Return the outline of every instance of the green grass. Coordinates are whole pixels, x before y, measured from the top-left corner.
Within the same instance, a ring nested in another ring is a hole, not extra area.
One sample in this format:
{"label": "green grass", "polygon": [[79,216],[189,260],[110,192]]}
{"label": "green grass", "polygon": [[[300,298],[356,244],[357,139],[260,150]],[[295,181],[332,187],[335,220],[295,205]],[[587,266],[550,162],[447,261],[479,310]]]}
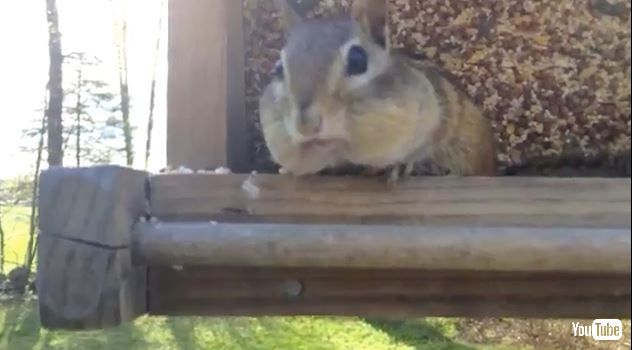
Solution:
{"label": "green grass", "polygon": [[143,317],[131,324],[103,331],[70,332],[66,331],[48,331],[40,328],[35,302],[11,302],[0,305],[0,348],[9,350],[70,349],[84,350],[101,349],[123,350],[144,349],[176,350],[199,349],[253,350],[257,349],[324,350],[364,350],[368,349],[383,350],[409,350],[418,349],[429,350],[512,349],[508,347],[479,347],[461,343],[455,339],[454,321],[442,319],[411,321],[368,321],[356,318],[301,317],[289,318],[276,317],[252,318],[150,317]]}
{"label": "green grass", "polygon": [[30,214],[30,207],[8,207],[0,208],[2,217],[2,227],[5,233],[5,249],[4,254],[5,260],[4,273],[8,273],[13,267],[24,264],[25,258],[26,248],[28,244],[28,238]]}

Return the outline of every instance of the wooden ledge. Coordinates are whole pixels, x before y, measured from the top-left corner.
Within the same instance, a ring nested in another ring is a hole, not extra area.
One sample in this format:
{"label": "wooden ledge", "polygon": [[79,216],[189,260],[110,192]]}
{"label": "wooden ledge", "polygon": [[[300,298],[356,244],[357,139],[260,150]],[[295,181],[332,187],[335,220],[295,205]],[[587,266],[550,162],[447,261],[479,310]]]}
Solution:
{"label": "wooden ledge", "polygon": [[279,175],[166,174],[151,177],[150,212],[161,221],[209,220],[242,222],[368,224],[412,224],[437,225],[521,227],[630,228],[631,182],[629,178],[520,178],[514,177],[468,178],[440,177],[410,178],[391,189],[373,178],[333,177],[317,177],[297,178]]}

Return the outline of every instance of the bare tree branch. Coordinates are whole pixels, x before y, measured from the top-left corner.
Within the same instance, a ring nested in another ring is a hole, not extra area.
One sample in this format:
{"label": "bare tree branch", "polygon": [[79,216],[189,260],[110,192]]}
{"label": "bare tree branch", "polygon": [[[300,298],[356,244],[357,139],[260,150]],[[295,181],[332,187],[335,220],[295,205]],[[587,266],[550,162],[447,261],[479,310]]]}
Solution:
{"label": "bare tree branch", "polygon": [[126,0],[121,0],[122,6],[122,11],[119,19],[115,21],[115,28],[118,33],[116,41],[118,60],[118,67],[120,87],[121,103],[121,108],[125,146],[126,162],[128,166],[132,166],[134,161],[133,141],[131,124],[130,119],[130,100],[128,78],[127,51],[127,29],[126,6]]}
{"label": "bare tree branch", "polygon": [[154,60],[152,68],[152,78],[150,91],[149,112],[147,123],[147,135],[145,149],[144,167],[147,169],[151,153],[151,148],[152,134],[154,119],[155,98],[156,76],[160,50],[163,15],[163,11],[165,2],[163,0],[160,7],[161,11],[159,15],[156,44],[154,55]]}
{"label": "bare tree branch", "polygon": [[27,271],[31,271],[31,269],[35,255],[35,237],[37,222],[37,204],[38,192],[39,178],[44,142],[44,137],[46,129],[46,115],[44,115],[42,119],[40,138],[37,153],[33,178],[33,185],[31,205],[31,210],[29,228],[29,240],[27,246],[26,263]]}

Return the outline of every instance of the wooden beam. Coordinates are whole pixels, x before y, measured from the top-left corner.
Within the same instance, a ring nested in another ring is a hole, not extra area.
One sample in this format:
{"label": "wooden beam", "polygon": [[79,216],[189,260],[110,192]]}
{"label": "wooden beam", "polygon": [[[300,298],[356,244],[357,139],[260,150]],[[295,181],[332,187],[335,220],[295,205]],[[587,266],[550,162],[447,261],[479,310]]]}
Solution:
{"label": "wooden beam", "polygon": [[[40,184],[40,229],[38,257],[38,293],[42,326],[53,329],[86,329],[116,326],[145,313],[175,315],[329,315],[555,317],[630,317],[630,179],[458,178],[416,178],[391,188],[374,179],[316,177],[298,179],[284,176],[206,175],[162,175],[149,177],[146,173],[113,166],[85,168],[53,168],[43,173]],[[159,221],[140,222],[140,216],[156,215]]]}
{"label": "wooden beam", "polygon": [[383,269],[244,268],[187,266],[176,268],[153,266],[149,272],[150,297],[149,312],[156,315],[270,316],[275,315],[324,315],[409,317],[432,316],[455,317],[522,317],[545,318],[630,318],[630,274],[539,272],[497,272],[401,270]]}
{"label": "wooden beam", "polygon": [[134,230],[134,254],[143,264],[154,265],[253,266],[284,267],[353,268],[395,269],[400,268],[440,270],[511,271],[565,271],[615,273],[630,273],[631,242],[629,229],[611,229],[495,227],[376,225],[270,224],[199,223],[141,223]]}
{"label": "wooden beam", "polygon": [[631,182],[629,178],[616,179],[594,178],[528,178],[506,177],[483,178],[469,177],[465,178],[443,177],[412,178],[391,189],[377,179],[345,177],[318,177],[296,178],[278,175],[241,175],[170,174],[151,177],[151,213],[161,220],[207,220],[249,222],[271,222],[359,224],[415,224],[469,227],[534,227],[555,228],[570,227],[603,229],[610,228],[630,228]]}
{"label": "wooden beam", "polygon": [[235,172],[249,171],[249,153],[250,141],[245,113],[244,56],[242,19],[242,2],[231,0],[169,0],[169,39],[167,137],[167,163],[172,166],[183,166],[195,169],[205,169],[227,166]]}
{"label": "wooden beam", "polygon": [[149,282],[151,292],[149,313],[159,315],[235,315],[240,316],[313,315],[416,317],[420,316],[573,318],[630,318],[630,179],[494,178],[412,178],[391,189],[376,179],[333,177],[296,178],[274,175],[244,175],[170,174],[150,177],[150,211],[160,221],[139,224],[135,229],[133,250],[139,262],[150,263]]}
{"label": "wooden beam", "polygon": [[100,166],[91,168],[53,168],[44,172],[41,177],[39,207],[40,218],[39,223],[40,227],[37,272],[37,285],[41,323],[45,328],[58,329],[86,329],[111,327],[133,319],[146,311],[146,269],[141,266],[133,266],[130,248],[132,225],[146,210],[145,184],[148,176],[143,172],[112,166]]}

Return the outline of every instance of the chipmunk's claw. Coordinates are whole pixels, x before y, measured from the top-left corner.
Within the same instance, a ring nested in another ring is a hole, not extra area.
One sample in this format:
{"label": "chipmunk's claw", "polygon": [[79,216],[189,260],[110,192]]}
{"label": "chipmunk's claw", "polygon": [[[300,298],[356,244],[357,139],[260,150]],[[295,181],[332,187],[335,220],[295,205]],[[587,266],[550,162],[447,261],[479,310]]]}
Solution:
{"label": "chipmunk's claw", "polygon": [[411,176],[414,173],[415,169],[415,163],[413,162],[407,162],[405,166],[404,175],[407,177]]}
{"label": "chipmunk's claw", "polygon": [[403,180],[409,177],[413,173],[414,169],[414,163],[407,163],[405,164],[397,164],[391,168],[387,178],[386,182],[388,186],[395,186]]}
{"label": "chipmunk's claw", "polygon": [[399,166],[395,166],[391,170],[389,175],[386,180],[386,184],[390,187],[394,186],[399,182],[400,178],[400,168]]}

